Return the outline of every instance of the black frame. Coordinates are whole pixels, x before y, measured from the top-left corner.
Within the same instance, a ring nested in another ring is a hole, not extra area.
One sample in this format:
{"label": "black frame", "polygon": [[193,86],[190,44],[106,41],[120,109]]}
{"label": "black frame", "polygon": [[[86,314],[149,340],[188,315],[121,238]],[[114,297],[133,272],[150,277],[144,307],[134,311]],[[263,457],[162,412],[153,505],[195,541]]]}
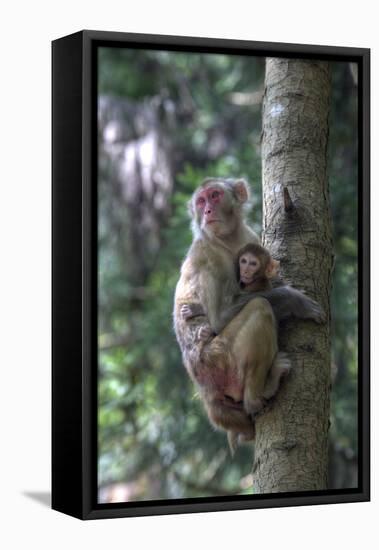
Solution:
{"label": "black frame", "polygon": [[[370,500],[370,243],[370,49],[274,43],[92,31],[82,31],[52,42],[53,143],[52,150],[53,267],[52,311],[53,315],[52,390],[52,508],[82,519],[89,519],[258,508],[366,501]],[[359,218],[359,346],[359,488],[352,489],[230,497],[212,497],[111,504],[97,504],[97,391],[97,100],[97,60],[96,51],[98,46],[110,46],[283,57],[311,58],[358,63],[359,85],[359,200],[358,204]]]}

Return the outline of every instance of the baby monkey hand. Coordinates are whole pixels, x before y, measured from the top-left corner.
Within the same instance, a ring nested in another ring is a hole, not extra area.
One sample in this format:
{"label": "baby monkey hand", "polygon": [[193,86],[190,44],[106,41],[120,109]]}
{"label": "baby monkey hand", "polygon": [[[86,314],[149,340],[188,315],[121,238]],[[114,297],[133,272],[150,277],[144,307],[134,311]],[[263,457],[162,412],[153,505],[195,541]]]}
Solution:
{"label": "baby monkey hand", "polygon": [[187,320],[197,316],[204,315],[204,311],[201,305],[199,304],[183,304],[180,309],[181,315],[184,320]]}

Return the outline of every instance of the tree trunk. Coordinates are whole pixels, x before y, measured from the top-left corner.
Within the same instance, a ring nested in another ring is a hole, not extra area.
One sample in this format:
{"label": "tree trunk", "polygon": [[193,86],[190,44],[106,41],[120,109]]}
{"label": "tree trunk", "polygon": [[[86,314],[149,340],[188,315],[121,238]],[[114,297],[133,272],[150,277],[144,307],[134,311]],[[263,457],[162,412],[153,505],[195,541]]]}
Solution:
{"label": "tree trunk", "polygon": [[263,119],[263,243],[281,263],[281,276],[292,286],[303,290],[323,306],[327,319],[326,324],[318,325],[311,321],[290,321],[279,328],[279,349],[288,352],[292,363],[292,370],[269,409],[256,420],[257,431],[253,472],[255,493],[270,493],[327,489],[330,370],[330,324],[329,303],[331,283],[332,255],[331,228],[326,165],[327,161],[328,121],[330,89],[330,69],[328,63],[281,59],[267,59]]}

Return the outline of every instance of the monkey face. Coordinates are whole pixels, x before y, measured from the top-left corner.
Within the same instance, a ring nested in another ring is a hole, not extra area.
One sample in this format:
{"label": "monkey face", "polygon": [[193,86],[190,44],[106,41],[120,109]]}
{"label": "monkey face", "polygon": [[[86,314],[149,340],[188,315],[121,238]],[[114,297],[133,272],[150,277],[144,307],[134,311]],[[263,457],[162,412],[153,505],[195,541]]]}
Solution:
{"label": "monkey face", "polygon": [[242,206],[248,200],[249,194],[247,183],[243,180],[207,178],[195,192],[188,204],[190,215],[192,219],[192,229],[196,239],[205,234],[212,240],[214,236],[219,239],[231,238],[236,232],[242,221]]}
{"label": "monkey face", "polygon": [[233,212],[233,202],[229,192],[220,185],[214,184],[200,190],[195,199],[196,215],[200,228],[210,236],[222,237],[230,234],[235,228]]}
{"label": "monkey face", "polygon": [[213,186],[208,188],[203,189],[198,195],[196,199],[196,208],[201,217],[202,221],[202,226],[206,226],[210,224],[219,223],[222,221],[222,217],[220,214],[220,205],[223,199],[224,191],[220,188],[216,186]]}
{"label": "monkey face", "polygon": [[240,281],[245,284],[251,283],[254,277],[259,271],[261,267],[261,263],[258,257],[249,252],[247,252],[240,256],[239,262],[240,276]]}

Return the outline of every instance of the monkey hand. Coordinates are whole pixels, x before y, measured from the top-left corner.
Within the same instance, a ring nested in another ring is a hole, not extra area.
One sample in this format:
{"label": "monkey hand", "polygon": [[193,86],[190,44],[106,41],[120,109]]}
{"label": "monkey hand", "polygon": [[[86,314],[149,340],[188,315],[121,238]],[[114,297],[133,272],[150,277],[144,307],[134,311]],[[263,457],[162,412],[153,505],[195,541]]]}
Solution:
{"label": "monkey hand", "polygon": [[190,319],[197,316],[204,315],[204,311],[201,305],[199,304],[183,304],[180,309],[180,312],[183,319],[186,320]]}
{"label": "monkey hand", "polygon": [[197,340],[205,342],[203,341],[205,341],[209,340],[213,334],[212,327],[211,329],[210,325],[204,325],[200,327],[199,327],[197,331]]}
{"label": "monkey hand", "polygon": [[186,320],[192,317],[192,313],[191,306],[187,304],[185,304],[181,306],[180,312],[183,319]]}
{"label": "monkey hand", "polygon": [[306,305],[305,303],[303,318],[312,320],[319,324],[324,324],[326,321],[326,315],[321,306],[315,301],[308,297],[305,293],[305,291],[301,291],[304,296],[306,300]]}
{"label": "monkey hand", "polygon": [[310,300],[310,316],[309,318],[313,320],[317,323],[320,324],[324,324],[327,320],[325,312],[323,310],[320,305],[316,302],[312,300]]}

